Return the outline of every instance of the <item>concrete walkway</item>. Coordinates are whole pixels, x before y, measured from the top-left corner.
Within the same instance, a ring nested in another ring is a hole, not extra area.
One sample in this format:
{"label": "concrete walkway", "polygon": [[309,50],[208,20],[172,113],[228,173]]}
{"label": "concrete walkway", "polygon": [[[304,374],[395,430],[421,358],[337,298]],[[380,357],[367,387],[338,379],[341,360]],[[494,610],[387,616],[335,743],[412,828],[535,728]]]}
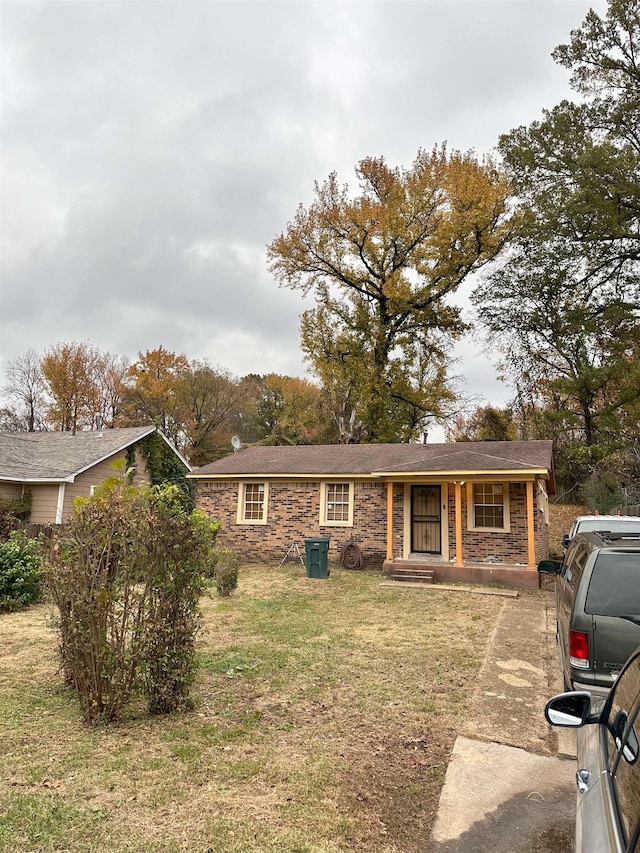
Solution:
{"label": "concrete walkway", "polygon": [[575,735],[563,733],[561,741],[544,719],[544,705],[561,687],[555,639],[555,611],[552,593],[542,592],[505,600],[479,676],[469,720],[454,745],[428,849],[429,853],[477,853],[482,850],[502,853],[570,853],[575,815]]}

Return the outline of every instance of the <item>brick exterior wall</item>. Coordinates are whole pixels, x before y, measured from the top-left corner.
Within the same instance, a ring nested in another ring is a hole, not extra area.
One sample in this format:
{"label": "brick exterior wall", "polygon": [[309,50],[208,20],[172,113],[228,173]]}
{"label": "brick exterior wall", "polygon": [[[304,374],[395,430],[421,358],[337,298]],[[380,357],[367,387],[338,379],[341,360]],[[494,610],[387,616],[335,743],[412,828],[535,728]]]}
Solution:
{"label": "brick exterior wall", "polygon": [[360,547],[364,558],[364,568],[381,569],[386,553],[386,484],[378,482],[354,482],[354,514],[352,527],[320,525],[320,481],[269,481],[267,524],[237,524],[238,483],[207,481],[197,481],[197,506],[211,517],[221,520],[220,543],[234,549],[244,558],[254,561],[280,562],[291,545],[296,542],[305,560],[304,539],[321,536],[330,538],[328,560],[336,564],[343,545],[352,540]]}
{"label": "brick exterior wall", "polygon": [[[383,482],[355,481],[354,486],[354,514],[352,527],[320,525],[320,481],[269,481],[267,524],[237,524],[238,482],[198,480],[197,485],[197,506],[211,517],[221,520],[220,543],[234,549],[245,559],[253,561],[280,562],[291,545],[296,542],[305,560],[304,539],[322,536],[330,537],[328,558],[330,563],[337,563],[343,545],[352,540],[359,546],[363,554],[365,568],[380,570],[386,557],[387,503],[387,485]],[[509,487],[511,529],[509,534],[467,530],[467,489],[462,489],[463,537],[463,561],[481,563],[491,558],[501,563],[526,565],[528,561],[527,540],[526,485],[513,483]],[[393,491],[393,558],[403,558],[404,512],[404,483],[395,483]],[[541,559],[548,554],[548,525],[534,498],[535,519],[536,559]],[[450,558],[455,557],[455,486],[448,484],[448,529]]]}
{"label": "brick exterior wall", "polygon": [[[492,562],[487,558],[493,558],[500,563],[528,565],[528,534],[526,484],[508,484],[510,509],[510,533],[467,530],[468,497],[466,488],[462,488],[462,537],[464,562]],[[534,523],[535,557],[537,561],[548,556],[549,538],[549,527],[545,520],[544,514],[538,507],[534,491]],[[450,556],[455,557],[455,485],[451,483],[448,490],[448,528]]]}

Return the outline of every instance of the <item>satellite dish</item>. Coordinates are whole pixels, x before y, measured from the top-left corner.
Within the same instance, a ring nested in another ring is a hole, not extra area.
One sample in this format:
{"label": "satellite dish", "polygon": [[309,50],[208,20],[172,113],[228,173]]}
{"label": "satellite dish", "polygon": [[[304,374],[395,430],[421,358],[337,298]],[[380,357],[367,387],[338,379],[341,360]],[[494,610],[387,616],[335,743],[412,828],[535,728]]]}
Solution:
{"label": "satellite dish", "polygon": [[239,437],[240,436],[234,435],[231,440],[232,445],[234,449],[234,451],[237,451],[241,446],[241,441]]}

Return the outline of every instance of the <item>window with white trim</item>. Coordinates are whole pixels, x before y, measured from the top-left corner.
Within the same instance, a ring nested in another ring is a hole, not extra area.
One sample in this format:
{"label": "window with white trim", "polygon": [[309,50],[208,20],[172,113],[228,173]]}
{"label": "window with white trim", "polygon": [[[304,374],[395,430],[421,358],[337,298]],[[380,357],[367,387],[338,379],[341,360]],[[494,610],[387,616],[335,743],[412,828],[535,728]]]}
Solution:
{"label": "window with white trim", "polygon": [[237,522],[242,523],[265,524],[267,517],[268,489],[268,484],[261,482],[241,484],[239,492],[238,509]]}
{"label": "window with white trim", "polygon": [[353,484],[349,482],[329,482],[323,484],[321,495],[321,512],[320,523],[324,525],[349,526],[353,525]]}
{"label": "window with white trim", "polygon": [[473,530],[492,530],[506,532],[510,531],[509,502],[509,489],[508,484],[489,482],[470,484],[469,497],[469,509],[468,516],[469,528]]}

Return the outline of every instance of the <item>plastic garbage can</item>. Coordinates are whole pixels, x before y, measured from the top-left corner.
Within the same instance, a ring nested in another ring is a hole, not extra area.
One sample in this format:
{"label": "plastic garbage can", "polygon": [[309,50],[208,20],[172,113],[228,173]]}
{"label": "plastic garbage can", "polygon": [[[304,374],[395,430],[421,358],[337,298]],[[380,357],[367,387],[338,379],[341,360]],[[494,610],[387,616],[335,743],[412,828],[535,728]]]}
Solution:
{"label": "plastic garbage can", "polygon": [[313,538],[305,539],[306,563],[306,573],[308,578],[327,578],[329,574],[328,565],[328,552],[330,537],[317,537]]}

